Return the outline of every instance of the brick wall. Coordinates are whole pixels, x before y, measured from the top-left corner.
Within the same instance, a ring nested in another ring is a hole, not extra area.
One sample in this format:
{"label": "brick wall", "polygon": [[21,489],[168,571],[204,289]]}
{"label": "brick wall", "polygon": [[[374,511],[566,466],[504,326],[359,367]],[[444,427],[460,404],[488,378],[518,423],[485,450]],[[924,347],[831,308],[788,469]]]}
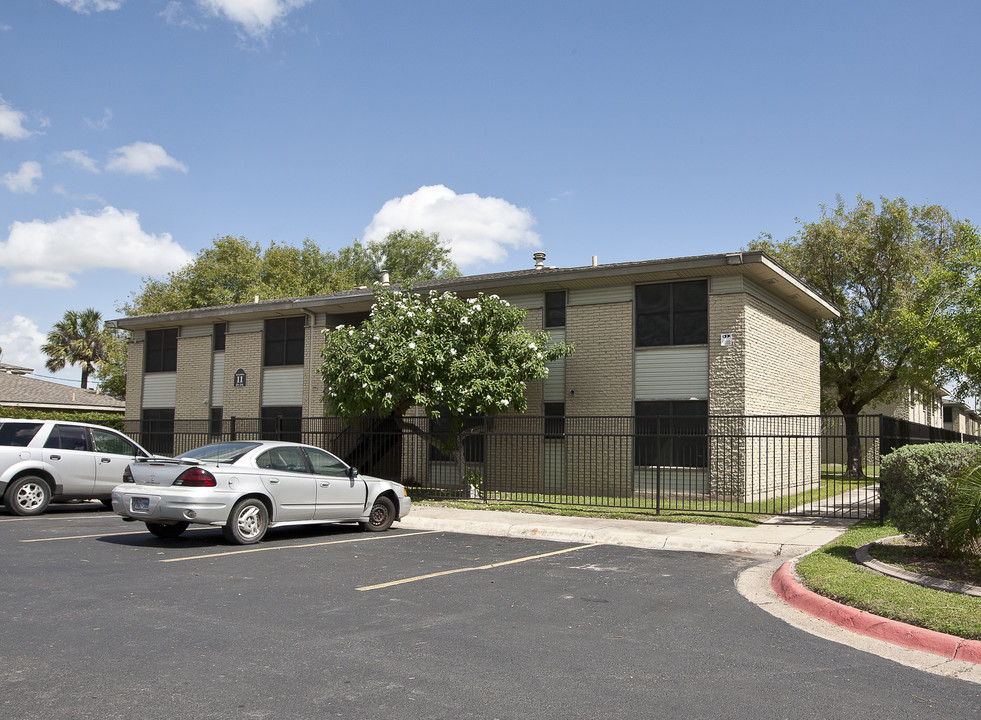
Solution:
{"label": "brick wall", "polygon": [[210,416],[210,397],[212,362],[212,336],[207,336],[179,338],[177,349],[177,367],[175,417],[184,420],[207,420]]}
{"label": "brick wall", "polygon": [[[223,380],[223,416],[226,420],[233,417],[248,418],[258,418],[261,412],[261,378],[263,345],[261,332],[231,333],[226,334],[225,367],[225,376]],[[238,369],[243,369],[247,377],[246,387],[234,387],[234,375]]]}
{"label": "brick wall", "polygon": [[127,348],[127,378],[124,420],[131,421],[139,420],[141,416],[143,381],[144,347],[144,341],[131,341]]}

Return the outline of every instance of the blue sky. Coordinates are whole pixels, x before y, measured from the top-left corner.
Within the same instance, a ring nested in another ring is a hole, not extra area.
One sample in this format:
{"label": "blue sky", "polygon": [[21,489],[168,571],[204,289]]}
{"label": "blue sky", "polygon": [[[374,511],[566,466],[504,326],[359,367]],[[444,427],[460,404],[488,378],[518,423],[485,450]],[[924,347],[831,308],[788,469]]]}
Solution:
{"label": "blue sky", "polygon": [[[571,266],[681,256],[736,251],[765,231],[780,239],[796,233],[795,219],[816,220],[822,203],[883,196],[946,205],[956,217],[981,222],[978,191],[981,3],[936,1],[680,2],[281,0],[8,0],[0,6],[0,345],[4,362],[45,370],[39,344],[65,310],[94,307],[110,320],[147,276],[164,276],[224,234],[297,245],[307,237],[334,251],[358,238],[370,240],[398,227],[441,232],[466,274],[531,267],[534,250],[545,250],[548,265]],[[77,380],[77,368],[59,374]]]}

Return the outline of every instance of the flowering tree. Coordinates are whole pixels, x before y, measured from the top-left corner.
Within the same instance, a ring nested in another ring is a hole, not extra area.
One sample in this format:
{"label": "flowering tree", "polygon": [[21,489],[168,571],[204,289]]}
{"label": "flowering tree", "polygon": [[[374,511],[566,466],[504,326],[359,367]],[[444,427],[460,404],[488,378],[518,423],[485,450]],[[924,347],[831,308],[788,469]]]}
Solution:
{"label": "flowering tree", "polygon": [[[400,428],[426,437],[429,443],[452,455],[463,479],[465,472],[463,445],[467,418],[526,410],[525,383],[547,377],[547,363],[570,354],[573,348],[562,343],[551,344],[548,332],[530,332],[521,325],[526,313],[495,295],[462,299],[451,293],[433,293],[423,296],[412,291],[378,287],[370,317],[359,326],[342,326],[324,331],[322,376],[325,384],[324,400],[327,411],[346,418],[371,414],[394,417]],[[429,419],[445,417],[451,426],[448,441],[442,441],[427,429],[403,419],[407,411],[418,405]]]}

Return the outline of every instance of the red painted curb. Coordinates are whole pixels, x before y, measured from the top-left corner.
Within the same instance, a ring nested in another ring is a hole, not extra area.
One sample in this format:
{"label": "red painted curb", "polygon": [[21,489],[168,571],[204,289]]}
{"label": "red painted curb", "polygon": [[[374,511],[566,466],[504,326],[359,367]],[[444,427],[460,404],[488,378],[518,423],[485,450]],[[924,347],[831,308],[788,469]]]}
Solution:
{"label": "red painted curb", "polygon": [[798,583],[792,574],[792,562],[784,562],[771,579],[771,586],[782,599],[794,608],[848,630],[910,649],[918,650],[954,659],[981,664],[981,641],[969,640],[879,617],[870,613],[846,606],[817,594]]}

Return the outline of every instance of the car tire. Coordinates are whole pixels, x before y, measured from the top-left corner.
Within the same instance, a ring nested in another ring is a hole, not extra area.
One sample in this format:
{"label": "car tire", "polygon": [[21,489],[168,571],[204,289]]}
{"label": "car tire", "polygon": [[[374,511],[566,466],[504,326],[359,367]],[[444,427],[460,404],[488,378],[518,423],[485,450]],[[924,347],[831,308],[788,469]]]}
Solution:
{"label": "car tire", "polygon": [[267,508],[261,500],[254,498],[246,498],[237,502],[232,509],[225,525],[222,529],[224,537],[231,543],[244,545],[258,543],[265,534],[269,524]]}
{"label": "car tire", "polygon": [[35,476],[27,475],[16,479],[8,484],[4,497],[4,504],[8,512],[22,516],[32,516],[42,514],[49,504],[51,497],[51,488],[42,478]]}
{"label": "car tire", "polygon": [[145,524],[148,531],[157,537],[167,539],[173,539],[178,537],[186,530],[189,525],[186,521],[174,524],[165,524],[146,522]]}
{"label": "car tire", "polygon": [[113,506],[111,498],[100,498],[100,501],[102,505],[106,508],[111,510]]}
{"label": "car tire", "polygon": [[388,497],[380,496],[375,501],[371,509],[368,520],[359,523],[362,529],[368,531],[379,532],[388,530],[394,522],[396,514],[394,503]]}

